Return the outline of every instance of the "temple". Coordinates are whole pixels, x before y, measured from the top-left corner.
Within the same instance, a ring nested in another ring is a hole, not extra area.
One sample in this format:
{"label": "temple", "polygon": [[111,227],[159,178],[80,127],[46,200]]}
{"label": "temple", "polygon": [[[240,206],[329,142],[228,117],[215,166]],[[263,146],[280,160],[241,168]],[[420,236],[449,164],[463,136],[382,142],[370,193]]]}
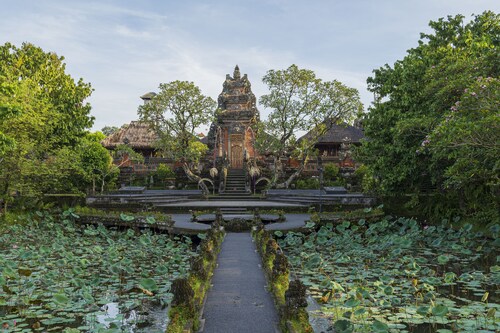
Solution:
{"label": "temple", "polygon": [[218,103],[219,111],[216,116],[216,120],[211,125],[207,139],[207,143],[213,154],[214,159],[222,158],[227,160],[230,168],[237,169],[243,168],[243,163],[246,159],[256,157],[256,152],[254,147],[255,135],[255,125],[260,120],[259,116],[259,112],[256,106],[256,98],[251,89],[251,85],[246,74],[241,76],[238,65],[236,65],[232,78],[228,73],[223,84],[223,89],[218,98]]}
{"label": "temple", "polygon": [[[247,161],[254,160],[264,172],[272,168],[272,162],[266,157],[264,152],[260,154],[255,148],[255,140],[257,135],[265,135],[265,133],[257,133],[257,126],[260,121],[260,114],[257,108],[257,100],[251,89],[251,85],[246,74],[241,75],[237,64],[232,75],[227,74],[223,84],[222,92],[218,95],[218,109],[213,122],[210,126],[208,135],[197,134],[201,142],[209,146],[209,151],[198,166],[198,173],[209,179],[209,170],[214,167],[219,168],[223,167],[228,169],[233,174],[245,174],[244,168]],[[120,167],[123,178],[149,178],[157,169],[160,164],[168,165],[173,171],[179,169],[179,163],[171,159],[162,157],[154,145],[159,138],[148,125],[140,121],[132,121],[102,141],[105,147],[112,150],[121,144],[126,144],[144,156],[144,163],[129,163]],[[325,124],[329,130],[317,140],[315,147],[318,151],[320,158],[309,161],[303,173],[305,178],[318,175],[320,159],[323,163],[333,163],[343,169],[352,171],[357,167],[356,163],[351,157],[351,146],[359,145],[364,136],[360,124],[351,125],[344,123],[329,122]],[[299,165],[297,161],[292,158],[284,158],[283,163],[285,173],[292,173]],[[140,97],[145,105],[155,97],[156,93],[149,92]],[[308,133],[298,139],[308,138],[312,135]],[[178,177],[182,177],[183,172],[178,172]]]}

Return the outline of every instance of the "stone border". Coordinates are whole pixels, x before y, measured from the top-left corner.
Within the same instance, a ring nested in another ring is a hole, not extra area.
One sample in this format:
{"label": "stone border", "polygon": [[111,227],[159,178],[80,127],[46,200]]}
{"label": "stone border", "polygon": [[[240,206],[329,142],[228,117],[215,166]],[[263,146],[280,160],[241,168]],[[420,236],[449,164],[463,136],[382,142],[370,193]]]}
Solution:
{"label": "stone border", "polygon": [[309,322],[309,317],[306,309],[307,305],[306,292],[307,290],[304,284],[298,279],[290,280],[290,275],[288,259],[281,251],[276,241],[272,236],[272,232],[264,229],[264,225],[261,223],[251,232],[262,259],[263,267],[269,283],[269,289],[273,295],[280,319],[280,328],[283,333],[313,333],[313,329]]}
{"label": "stone border", "polygon": [[210,286],[210,282],[216,265],[217,255],[220,251],[222,242],[225,234],[217,220],[208,231],[205,237],[200,244],[200,252],[199,256],[192,258],[190,265],[191,267],[188,277],[174,280],[172,284],[171,291],[173,294],[173,298],[169,312],[169,322],[166,333],[190,333],[198,331],[202,323],[201,316],[207,292]]}
{"label": "stone border", "polygon": [[134,216],[133,215],[134,219],[130,221],[126,221],[122,220],[119,216],[101,215],[91,215],[79,214],[80,218],[76,220],[77,223],[82,224],[90,224],[97,225],[102,224],[105,226],[113,226],[131,228],[131,229],[138,228],[148,228],[152,229],[163,230],[171,232],[174,222],[169,215],[164,215],[168,218],[164,221],[157,221],[153,223],[150,223],[146,221],[147,216]]}

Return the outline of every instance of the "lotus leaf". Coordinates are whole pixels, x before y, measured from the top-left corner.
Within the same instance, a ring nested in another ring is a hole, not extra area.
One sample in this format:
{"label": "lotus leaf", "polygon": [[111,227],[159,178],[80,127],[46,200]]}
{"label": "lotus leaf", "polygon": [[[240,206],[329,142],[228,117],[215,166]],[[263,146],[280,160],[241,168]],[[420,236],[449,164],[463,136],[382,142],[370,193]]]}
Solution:
{"label": "lotus leaf", "polygon": [[63,293],[58,293],[60,294],[54,294],[53,298],[54,302],[55,302],[60,305],[65,305],[69,302],[69,298]]}
{"label": "lotus leaf", "polygon": [[449,310],[447,309],[449,308],[444,305],[437,305],[433,307],[431,311],[433,315],[440,317],[441,317],[445,316],[448,312]]}
{"label": "lotus leaf", "polygon": [[150,278],[144,278],[139,283],[141,287],[150,291],[154,291],[158,290],[158,287],[154,279]]}
{"label": "lotus leaf", "polygon": [[354,327],[353,323],[348,320],[342,319],[340,319],[335,322],[333,326],[335,330],[336,333],[350,333],[354,332]]}
{"label": "lotus leaf", "polygon": [[344,307],[351,308],[353,308],[357,306],[361,303],[359,300],[351,298],[352,299],[347,300],[344,304]]}
{"label": "lotus leaf", "polygon": [[381,321],[375,320],[371,326],[372,331],[376,333],[385,333],[389,331],[389,326]]}

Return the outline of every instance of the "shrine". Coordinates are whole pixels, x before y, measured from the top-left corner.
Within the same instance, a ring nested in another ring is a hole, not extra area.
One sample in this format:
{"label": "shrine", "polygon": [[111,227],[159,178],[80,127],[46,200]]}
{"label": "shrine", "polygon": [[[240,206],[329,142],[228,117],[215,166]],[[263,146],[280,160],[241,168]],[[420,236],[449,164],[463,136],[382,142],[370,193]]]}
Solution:
{"label": "shrine", "polygon": [[223,89],[218,98],[218,103],[219,111],[216,116],[216,120],[211,125],[207,138],[207,143],[213,154],[213,159],[224,159],[229,163],[229,167],[233,169],[242,169],[245,160],[256,157],[256,152],[254,147],[255,139],[255,126],[260,119],[259,114],[256,104],[256,98],[251,89],[251,85],[245,73],[242,77],[239,68],[236,64],[232,78],[228,73],[223,84]]}

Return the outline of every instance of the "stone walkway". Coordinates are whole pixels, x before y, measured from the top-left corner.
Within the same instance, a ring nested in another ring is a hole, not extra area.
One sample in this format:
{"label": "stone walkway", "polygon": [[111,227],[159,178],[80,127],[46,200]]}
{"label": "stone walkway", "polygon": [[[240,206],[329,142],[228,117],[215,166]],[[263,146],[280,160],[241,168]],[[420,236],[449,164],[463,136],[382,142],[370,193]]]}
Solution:
{"label": "stone walkway", "polygon": [[[304,226],[310,218],[310,214],[285,214],[285,221],[278,223],[272,223],[265,226],[266,229],[271,230],[292,230],[299,229]],[[210,229],[210,225],[201,223],[195,223],[191,221],[192,215],[190,214],[172,214],[172,218],[175,223],[174,226],[175,230],[181,233],[183,232],[188,233],[190,231],[197,232],[201,232]]]}
{"label": "stone walkway", "polygon": [[266,280],[261,265],[261,260],[249,233],[227,233],[217,260],[218,266],[215,270],[212,280],[212,286],[208,293],[203,315],[205,322],[202,333],[273,333],[278,332],[278,316],[271,296],[265,288]]}

